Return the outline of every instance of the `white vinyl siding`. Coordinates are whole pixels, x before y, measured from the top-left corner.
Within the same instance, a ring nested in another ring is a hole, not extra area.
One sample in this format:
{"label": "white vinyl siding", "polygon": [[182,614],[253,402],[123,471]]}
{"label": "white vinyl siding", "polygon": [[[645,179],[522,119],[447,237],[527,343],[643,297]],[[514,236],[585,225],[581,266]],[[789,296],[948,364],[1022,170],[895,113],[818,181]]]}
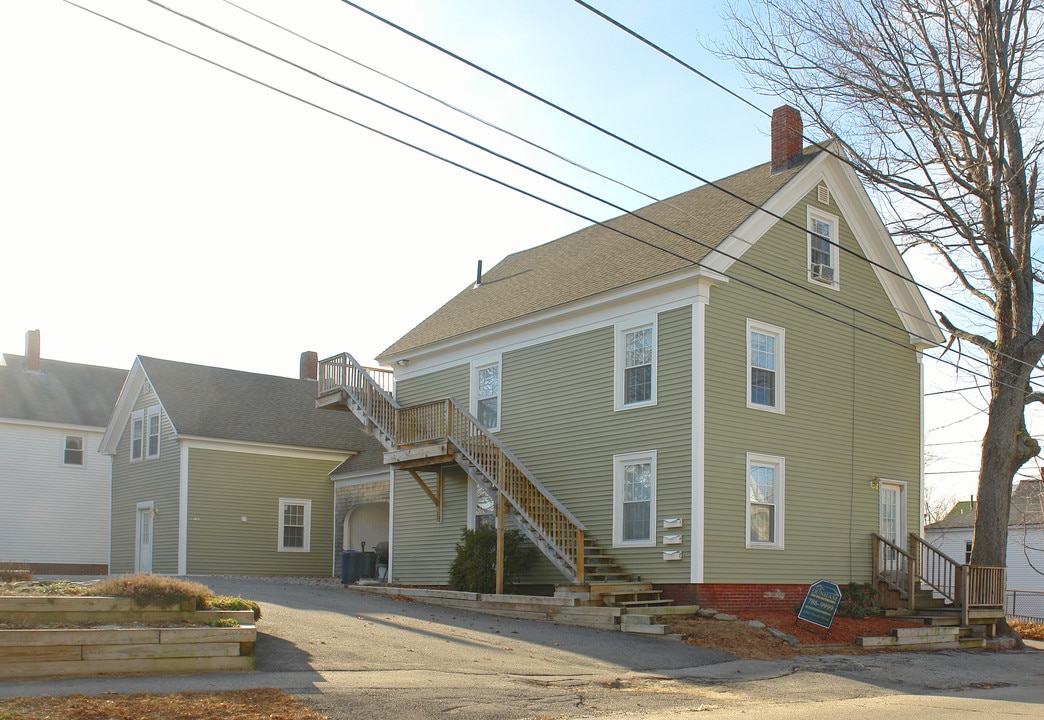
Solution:
{"label": "white vinyl siding", "polygon": [[[0,483],[3,487],[3,499],[0,503],[0,561],[35,563],[107,564],[109,546],[110,458],[98,452],[103,429],[44,427],[5,421],[0,423],[0,456],[3,460],[3,471]],[[69,436],[82,437],[84,462],[81,466],[65,464],[63,449]]]}
{"label": "white vinyl siding", "polygon": [[784,458],[747,453],[747,489],[746,493],[747,513],[747,547],[783,549],[784,508]]}

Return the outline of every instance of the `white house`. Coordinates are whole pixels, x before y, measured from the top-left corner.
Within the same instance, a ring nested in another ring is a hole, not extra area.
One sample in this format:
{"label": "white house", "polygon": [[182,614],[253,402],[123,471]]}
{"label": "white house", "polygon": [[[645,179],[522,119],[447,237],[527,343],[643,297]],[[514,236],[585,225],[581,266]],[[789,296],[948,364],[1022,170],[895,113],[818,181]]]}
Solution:
{"label": "white house", "polygon": [[[1044,591],[1044,480],[1038,478],[1020,480],[1012,495],[1009,518],[1007,552],[1007,591]],[[960,503],[946,518],[925,527],[926,540],[954,560],[963,563],[970,563],[977,504]]]}
{"label": "white house", "polygon": [[35,573],[103,574],[108,571],[111,459],[97,452],[105,427],[126,376],[126,370],[45,359],[40,358],[40,331],[27,332],[25,356],[3,354],[0,370],[0,562],[27,563]]}

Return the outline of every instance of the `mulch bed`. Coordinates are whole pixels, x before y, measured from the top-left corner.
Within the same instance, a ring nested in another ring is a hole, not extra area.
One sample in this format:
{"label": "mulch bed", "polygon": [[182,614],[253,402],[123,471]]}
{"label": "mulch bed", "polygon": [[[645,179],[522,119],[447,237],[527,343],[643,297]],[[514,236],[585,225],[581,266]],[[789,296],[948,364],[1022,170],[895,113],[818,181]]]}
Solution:
{"label": "mulch bed", "polygon": [[796,613],[789,610],[755,610],[735,613],[742,620],[759,620],[769,626],[794,636],[804,645],[856,645],[856,639],[860,637],[889,636],[893,628],[916,627],[924,627],[923,623],[906,621],[896,618],[869,616],[860,620],[843,616],[835,616],[829,631],[805,622],[795,625]]}

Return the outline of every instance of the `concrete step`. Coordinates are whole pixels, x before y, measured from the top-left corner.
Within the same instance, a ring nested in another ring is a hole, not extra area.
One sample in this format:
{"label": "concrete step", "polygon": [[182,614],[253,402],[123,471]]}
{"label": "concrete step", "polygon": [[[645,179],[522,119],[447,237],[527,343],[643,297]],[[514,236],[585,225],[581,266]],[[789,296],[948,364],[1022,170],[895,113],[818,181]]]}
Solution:
{"label": "concrete step", "polygon": [[651,635],[667,635],[667,626],[662,624],[650,624],[646,625],[621,623],[620,628],[622,632],[646,634]]}

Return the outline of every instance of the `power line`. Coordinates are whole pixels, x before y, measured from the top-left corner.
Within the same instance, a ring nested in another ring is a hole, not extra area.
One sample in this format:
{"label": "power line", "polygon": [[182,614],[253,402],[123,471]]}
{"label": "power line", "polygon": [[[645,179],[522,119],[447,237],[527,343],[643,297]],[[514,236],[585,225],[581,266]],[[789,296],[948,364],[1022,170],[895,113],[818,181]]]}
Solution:
{"label": "power line", "polygon": [[[688,70],[767,117],[771,117],[771,114],[696,68],[634,30],[582,0],[574,0],[574,2]],[[927,291],[1006,328],[1019,332],[1018,328],[1002,322],[998,318],[959,301],[913,279],[902,278]],[[857,171],[861,170],[851,159],[836,152],[831,148],[802,135],[805,140],[822,151],[826,152]],[[907,198],[932,212],[936,211],[925,202],[917,198]],[[839,249],[852,254],[873,264],[875,263],[849,249],[842,248],[838,245]],[[1026,362],[1007,355],[1009,359],[1025,364]],[[882,267],[883,271],[894,272],[886,267]],[[834,243],[828,238],[823,238],[828,242]]]}
{"label": "power line", "polygon": [[[829,301],[893,329],[906,332],[906,328],[901,328],[841,301],[781,276],[666,226],[648,219],[611,202],[515,160],[398,108],[336,81],[193,17],[169,7],[155,0],[147,0],[152,4],[209,30],[287,64],[299,70],[413,120],[503,160],[604,204],[704,248],[739,262],[782,282],[808,292],[821,299]],[[804,309],[853,328],[858,327],[853,323],[832,316],[828,313],[814,309],[795,300],[727,274],[726,277],[793,303]],[[689,264],[698,265],[699,262],[628,233],[620,233],[650,246],[673,255]],[[906,349],[908,345],[895,341],[863,328],[857,328],[863,332]],[[572,213],[583,219],[607,227],[607,225],[578,213]]]}
{"label": "power line", "polygon": [[[341,118],[358,126],[400,143],[520,193],[592,223],[606,228],[621,235],[671,255],[691,265],[699,264],[687,257],[659,246],[654,243],[611,227],[604,222],[593,219],[569,208],[454,161],[355,120],[317,104],[197,54],[73,2],[64,0],[70,4],[190,55],[292,98]],[[909,349],[909,345],[895,341],[831,315],[801,303],[780,293],[768,290],[753,283],[725,274],[732,280],[798,306],[812,313],[856,329],[862,332],[905,349]],[[403,112],[387,104],[373,99],[352,89],[332,81],[310,70],[248,43],[179,12],[171,10],[155,0],[149,0],[153,4],[227,37],[289,64],[299,69],[380,104],[397,112]],[[699,241],[636,215],[634,216],[695,243],[699,244]],[[580,189],[565,185],[575,190],[607,204],[612,204]],[[472,142],[449,133],[458,139],[488,152],[492,152]],[[407,113],[402,113],[433,128],[435,126]],[[526,168],[556,182],[562,182],[530,168]],[[520,164],[493,152],[498,157],[507,161]],[[858,312],[855,308],[839,303],[846,308]],[[763,272],[769,272],[748,263],[752,267]],[[809,290],[818,297],[823,297],[819,293]],[[868,316],[881,322],[885,321]],[[440,128],[434,128],[446,132]]]}

